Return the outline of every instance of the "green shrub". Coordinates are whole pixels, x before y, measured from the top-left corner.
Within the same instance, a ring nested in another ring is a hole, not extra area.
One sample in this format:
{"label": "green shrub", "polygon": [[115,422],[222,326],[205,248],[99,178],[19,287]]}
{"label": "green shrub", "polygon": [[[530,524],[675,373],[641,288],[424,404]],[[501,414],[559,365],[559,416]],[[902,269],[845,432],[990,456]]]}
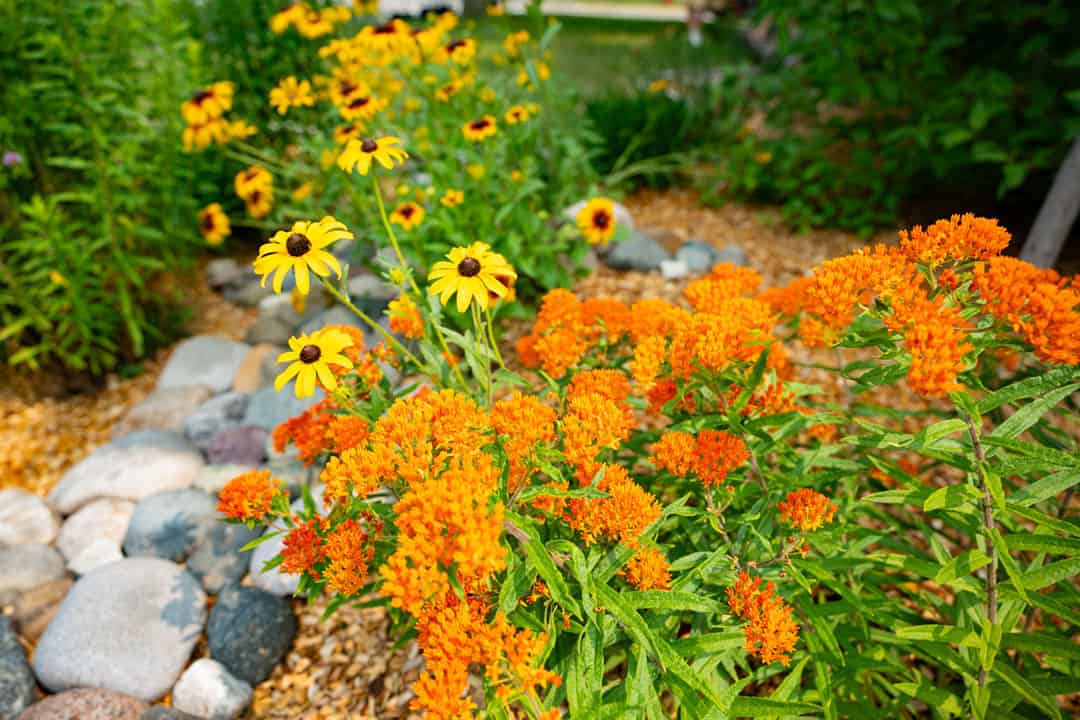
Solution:
{"label": "green shrub", "polygon": [[712,189],[715,197],[741,196],[781,203],[788,221],[801,226],[826,225],[865,230],[893,223],[908,202],[924,196],[930,186],[944,192],[960,189],[1002,199],[1041,171],[1054,170],[1080,127],[1080,52],[1076,51],[1075,29],[1080,23],[1080,5],[1059,0],[1040,6],[995,1],[922,3],[894,0],[869,4],[801,3],[788,0],[762,0],[756,11],[756,21],[769,21],[776,32],[776,56],[747,82],[732,76],[726,97],[741,104],[745,127],[729,134],[717,155],[719,174]]}

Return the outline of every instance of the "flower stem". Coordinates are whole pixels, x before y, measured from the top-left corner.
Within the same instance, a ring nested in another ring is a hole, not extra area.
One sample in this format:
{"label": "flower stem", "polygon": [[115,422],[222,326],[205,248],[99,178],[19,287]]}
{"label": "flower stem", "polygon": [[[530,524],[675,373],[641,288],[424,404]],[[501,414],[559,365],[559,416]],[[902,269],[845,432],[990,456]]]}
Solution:
{"label": "flower stem", "polygon": [[494,333],[493,324],[493,316],[490,307],[484,309],[485,311],[488,340],[491,348],[501,368],[505,369],[505,364],[498,347]]}
{"label": "flower stem", "polygon": [[425,369],[424,364],[402,344],[373,319],[361,310],[345,295],[340,292],[325,278],[320,278],[328,291],[333,297],[344,305],[381,336],[397,352],[403,356],[419,369]]}
{"label": "flower stem", "polygon": [[[977,474],[982,497],[981,504],[986,547],[985,551],[990,559],[986,575],[987,609],[987,620],[992,625],[997,624],[997,575],[998,559],[992,536],[996,527],[993,515],[992,500],[985,477],[985,453],[979,439],[979,433],[971,417],[966,416],[969,437],[972,443],[977,463]],[[986,687],[988,680],[988,671],[981,667],[977,681],[980,688]]]}

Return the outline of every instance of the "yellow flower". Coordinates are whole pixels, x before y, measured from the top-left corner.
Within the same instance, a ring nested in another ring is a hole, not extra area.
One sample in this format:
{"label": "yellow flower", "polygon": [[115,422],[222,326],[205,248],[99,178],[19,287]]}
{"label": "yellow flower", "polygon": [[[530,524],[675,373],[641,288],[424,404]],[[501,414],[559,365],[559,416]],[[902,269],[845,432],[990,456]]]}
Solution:
{"label": "yellow flower", "polygon": [[456,294],[456,306],[459,312],[464,312],[474,301],[481,309],[486,309],[491,301],[506,296],[517,277],[516,273],[503,256],[491,251],[487,243],[475,242],[470,247],[454,247],[447,255],[448,259],[435,263],[428,277],[430,284],[429,293],[439,295],[440,302],[444,305]]}
{"label": "yellow flower", "polygon": [[353,123],[348,125],[340,126],[334,130],[334,141],[338,144],[345,144],[349,141],[358,138],[365,131],[365,126],[361,123]]}
{"label": "yellow flower", "polygon": [[593,198],[578,213],[576,219],[578,226],[590,244],[607,244],[614,234],[616,226],[613,201],[607,198]]}
{"label": "yellow flower", "polygon": [[526,44],[529,40],[530,36],[528,32],[524,30],[520,30],[511,33],[506,37],[503,44],[504,48],[508,55],[513,56],[517,55],[522,45]]}
{"label": "yellow flower", "polygon": [[378,0],[353,0],[352,4],[354,12],[358,15],[376,15],[378,12]]}
{"label": "yellow flower", "polygon": [[461,65],[465,65],[471,62],[476,54],[476,44],[474,40],[468,38],[453,41],[440,48],[437,52],[434,59],[438,64],[445,64],[448,60]]}
{"label": "yellow flower", "polygon": [[767,151],[762,151],[754,154],[753,159],[756,163],[761,164],[768,164],[772,159],[772,153]]}
{"label": "yellow flower", "polygon": [[521,181],[524,176],[520,169],[515,168],[511,172],[510,176],[512,181],[516,183]]}
{"label": "yellow flower", "polygon": [[408,195],[410,191],[409,184],[402,183],[395,188],[395,193],[400,197],[404,197]]}
{"label": "yellow flower", "polygon": [[299,316],[303,316],[306,309],[307,296],[304,294],[299,292],[299,290],[294,288],[290,295],[290,303],[295,313]]}
{"label": "yellow flower", "polygon": [[338,158],[338,164],[341,169],[347,172],[351,172],[355,169],[361,176],[366,176],[371,168],[372,160],[376,161],[386,169],[393,169],[395,162],[402,163],[408,156],[404,149],[396,146],[401,144],[401,139],[394,137],[384,137],[378,139],[350,140]]}
{"label": "yellow flower", "polygon": [[512,125],[524,122],[528,120],[530,116],[528,110],[524,107],[520,105],[514,105],[505,114],[504,118],[508,124]]}
{"label": "yellow flower", "polygon": [[283,9],[271,17],[269,24],[272,31],[276,34],[281,34],[297,21],[297,19],[307,11],[307,7],[304,3],[296,2],[290,2]]}
{"label": "yellow flower", "polygon": [[[542,82],[548,80],[550,76],[550,71],[548,66],[542,62],[535,62],[534,69],[537,79]],[[529,85],[531,90],[531,79],[527,70],[523,68],[519,73],[516,80],[517,84],[523,86]]]}
{"label": "yellow flower", "polygon": [[273,186],[273,177],[266,169],[259,166],[252,166],[247,169],[238,173],[235,177],[234,184],[236,193],[241,199],[246,199],[253,193],[257,191],[264,191]]}
{"label": "yellow flower", "polygon": [[473,180],[479,180],[484,177],[486,170],[483,164],[477,163],[471,163],[466,166],[466,172]]}
{"label": "yellow flower", "polygon": [[647,89],[649,93],[658,93],[664,91],[669,87],[669,83],[665,80],[661,79],[657,79],[649,83]]}
{"label": "yellow flower", "polygon": [[182,138],[185,152],[190,152],[193,148],[202,150],[213,144],[223,145],[230,140],[229,123],[221,117],[208,119],[205,123],[189,125],[183,131]]}
{"label": "yellow flower", "polygon": [[275,389],[279,391],[292,379],[296,378],[295,389],[297,397],[302,398],[313,396],[317,382],[330,392],[336,389],[337,381],[335,374],[329,367],[333,365],[348,369],[354,365],[341,351],[353,345],[353,340],[347,333],[331,328],[326,328],[307,335],[289,338],[290,350],[277,357],[277,363],[290,363],[286,368],[275,380]]}
{"label": "yellow flower", "polygon": [[229,139],[243,139],[252,136],[258,132],[257,128],[240,119],[227,122],[226,133]]}
{"label": "yellow flower", "polygon": [[293,200],[297,201],[301,201],[309,197],[314,189],[314,185],[313,181],[307,181],[293,190],[291,195]]}
{"label": "yellow flower", "polygon": [[417,97],[407,97],[403,104],[403,112],[410,113],[418,111],[423,108],[423,101]]}
{"label": "yellow flower", "polygon": [[486,13],[488,16],[497,17],[502,16],[506,13],[504,8],[501,4],[496,3],[490,4],[486,7]]}
{"label": "yellow flower", "polygon": [[425,212],[422,206],[410,201],[400,204],[391,214],[389,219],[391,223],[399,225],[407,231],[411,230],[421,224],[425,216]]}
{"label": "yellow flower", "polygon": [[496,122],[494,117],[489,114],[463,124],[462,130],[464,138],[472,142],[481,142],[487,138],[495,135],[497,130]]}
{"label": "yellow flower", "polygon": [[489,86],[485,86],[479,93],[479,97],[482,102],[486,104],[492,104],[497,98],[497,94],[495,90]]}
{"label": "yellow flower", "polygon": [[441,86],[435,91],[435,98],[442,102],[448,102],[450,98],[459,92],[463,86],[459,81],[451,81]]}
{"label": "yellow flower", "polygon": [[386,108],[388,101],[371,95],[356,95],[345,102],[339,109],[342,117],[348,120],[370,120],[380,111]]}
{"label": "yellow flower", "polygon": [[54,284],[58,285],[63,286],[67,285],[67,280],[62,274],[55,270],[51,270],[50,273],[50,281]]}
{"label": "yellow flower", "polygon": [[396,267],[391,269],[389,275],[391,280],[395,285],[400,286],[404,285],[405,279],[405,275],[401,268]]}
{"label": "yellow flower", "polygon": [[311,84],[308,80],[298,81],[295,76],[288,76],[280,81],[278,85],[271,90],[269,95],[270,103],[280,115],[285,115],[290,107],[313,106],[316,102],[311,90]]}
{"label": "yellow flower", "polygon": [[188,101],[184,102],[181,108],[181,112],[184,119],[189,125],[201,125],[214,118],[219,118],[232,107],[232,102],[234,87],[232,82],[222,81],[197,91]]}
{"label": "yellow flower", "polygon": [[221,244],[224,239],[230,235],[231,231],[229,220],[219,203],[212,203],[198,213],[200,228],[201,233],[208,244],[216,246]]}
{"label": "yellow flower", "polygon": [[244,198],[247,212],[253,219],[260,219],[266,216],[271,210],[273,206],[273,188],[269,187],[264,189],[257,189],[253,191],[245,198]]}
{"label": "yellow flower", "polygon": [[258,257],[253,264],[255,272],[262,276],[263,287],[273,272],[273,291],[280,293],[285,277],[291,269],[295,272],[297,290],[306,295],[310,288],[309,270],[322,278],[326,276],[333,270],[340,279],[342,271],[337,259],[324,249],[337,240],[354,238],[353,234],[341,223],[330,215],[317,222],[295,222],[290,231],[279,231],[266,243],[260,247]]}
{"label": "yellow flower", "polygon": [[461,190],[447,189],[440,201],[441,204],[446,207],[454,207],[459,205],[463,202],[464,194]]}

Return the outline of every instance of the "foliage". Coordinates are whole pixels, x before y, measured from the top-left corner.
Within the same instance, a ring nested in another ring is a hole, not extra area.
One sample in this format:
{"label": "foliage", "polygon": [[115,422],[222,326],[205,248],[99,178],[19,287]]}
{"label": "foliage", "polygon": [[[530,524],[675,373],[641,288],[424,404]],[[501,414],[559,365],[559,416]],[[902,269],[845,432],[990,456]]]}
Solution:
{"label": "foliage", "polygon": [[[349,233],[332,219],[294,226],[291,251],[264,247],[260,274],[306,262],[331,292],[385,340],[371,349],[355,329],[335,326],[291,341],[278,389],[294,380],[299,396],[322,384],[329,397],[273,432],[279,451],[292,444],[304,462],[322,464],[323,512],[305,485],[299,512],[268,472],[241,475],[224,488],[220,509],[231,518],[284,533],[283,551],[265,566],[299,574],[301,594],[331,597],[330,611],[344,603],[387,603],[401,633],[416,638],[427,662],[411,704],[431,718],[594,717],[699,718],[806,716],[1062,717],[1056,695],[1080,691],[1076,645],[1080,535],[1070,500],[1080,476],[1076,431],[1080,365],[1080,289],[1072,279],[1000,255],[1010,235],[994,221],[967,215],[902,233],[898,247],[866,249],[825,263],[789,286],[759,291],[760,275],[725,263],[685,289],[691,310],[660,300],[579,299],[561,288],[546,295],[532,331],[516,343],[521,361],[538,372],[529,380],[507,370],[494,339],[490,310],[510,302],[514,270],[484,244],[454,248],[423,290],[404,261],[392,224],[382,226],[398,260],[386,274],[403,289],[388,311],[392,336],[355,307],[312,248]],[[471,313],[472,327],[463,334],[446,325],[443,305],[453,301]],[[391,362],[422,383],[395,390],[378,363]],[[800,379],[810,369],[839,382],[811,386]],[[902,394],[904,378],[917,402],[879,404]]]}
{"label": "foliage", "polygon": [[0,337],[10,363],[32,366],[54,365],[100,373],[123,361],[137,358],[168,338],[175,325],[169,289],[156,281],[162,270],[180,268],[198,244],[185,242],[195,208],[188,191],[197,168],[182,162],[176,143],[181,127],[174,111],[191,73],[184,27],[167,2],[37,2],[31,12],[10,0],[0,3],[0,40],[5,48],[0,64],[5,81],[1,87],[0,148],[17,153],[20,161],[0,168]]}
{"label": "foliage", "polygon": [[862,230],[893,224],[907,203],[924,198],[928,186],[937,194],[960,190],[1000,199],[1019,189],[1027,181],[1042,182],[1057,166],[1080,127],[1080,60],[1072,30],[1080,21],[1077,5],[1061,0],[1040,5],[1003,2],[955,2],[921,3],[899,0],[866,4],[810,4],[780,0],[758,2],[753,19],[774,29],[776,51],[773,59],[758,71],[730,76],[727,97],[743,103],[743,127],[731,133],[717,150],[718,174],[711,189],[717,198],[747,196],[781,204],[789,222],[801,226],[827,225]]}

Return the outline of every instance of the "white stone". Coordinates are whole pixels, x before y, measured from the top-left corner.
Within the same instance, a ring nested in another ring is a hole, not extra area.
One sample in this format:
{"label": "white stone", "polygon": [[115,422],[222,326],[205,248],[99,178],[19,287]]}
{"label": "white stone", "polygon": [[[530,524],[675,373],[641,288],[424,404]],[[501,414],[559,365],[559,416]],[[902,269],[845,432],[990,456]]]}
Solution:
{"label": "white stone", "polygon": [[36,543],[49,544],[55,539],[60,527],[59,519],[44,500],[36,495],[25,490],[13,488],[0,491],[0,545],[15,545]]}
{"label": "white stone", "polygon": [[680,279],[686,277],[689,273],[689,268],[688,263],[684,260],[664,260],[660,262],[660,268],[662,276],[668,280]]}
{"label": "white stone", "polygon": [[121,546],[135,507],[134,503],[126,500],[103,498],[91,502],[67,519],[61,529],[57,541],[57,546],[67,562],[68,568],[79,574],[85,574],[99,566],[122,558]]}
{"label": "white stone", "polygon": [[233,720],[250,704],[253,692],[251,686],[234,676],[222,665],[213,659],[203,658],[194,662],[182,675],[172,690],[172,706],[176,709],[207,720]]}

